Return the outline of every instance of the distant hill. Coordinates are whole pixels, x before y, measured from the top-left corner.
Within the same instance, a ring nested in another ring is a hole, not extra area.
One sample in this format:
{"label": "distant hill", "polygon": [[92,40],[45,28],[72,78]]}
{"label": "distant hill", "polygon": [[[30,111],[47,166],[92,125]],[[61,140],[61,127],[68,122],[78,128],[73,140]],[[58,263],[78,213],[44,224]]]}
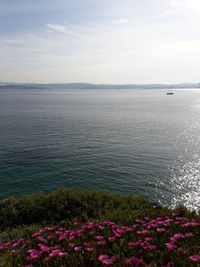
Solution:
{"label": "distant hill", "polygon": [[102,84],[82,83],[51,83],[47,84],[29,83],[0,83],[0,89],[165,89],[170,87],[175,88],[200,88],[200,83],[189,83],[169,84]]}

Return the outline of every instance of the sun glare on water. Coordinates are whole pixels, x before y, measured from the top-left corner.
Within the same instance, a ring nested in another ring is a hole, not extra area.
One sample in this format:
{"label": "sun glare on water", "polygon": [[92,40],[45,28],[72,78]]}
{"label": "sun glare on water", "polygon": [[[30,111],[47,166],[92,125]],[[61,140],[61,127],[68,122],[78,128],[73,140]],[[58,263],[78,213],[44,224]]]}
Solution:
{"label": "sun glare on water", "polygon": [[[176,164],[175,170],[173,170],[172,181],[171,180],[173,194],[172,201],[172,206],[174,207],[178,205],[182,204],[191,210],[200,211],[200,162],[200,120],[193,122],[190,127],[183,132],[179,137],[182,141],[185,147],[185,150],[183,154],[179,156],[179,158]],[[200,110],[200,105],[195,108]]]}

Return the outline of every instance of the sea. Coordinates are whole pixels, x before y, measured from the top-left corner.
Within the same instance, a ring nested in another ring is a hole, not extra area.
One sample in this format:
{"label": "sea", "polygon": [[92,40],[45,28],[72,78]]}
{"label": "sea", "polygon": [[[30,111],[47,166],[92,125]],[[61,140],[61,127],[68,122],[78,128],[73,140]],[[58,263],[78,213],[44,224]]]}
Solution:
{"label": "sea", "polygon": [[173,89],[174,95],[166,95],[166,90],[158,89],[68,89],[54,89],[0,89],[0,200],[12,196],[19,196],[41,192],[47,193],[62,188],[91,189],[127,195],[131,194],[141,196],[152,202],[172,207],[183,204],[191,210],[200,210],[200,89]]}

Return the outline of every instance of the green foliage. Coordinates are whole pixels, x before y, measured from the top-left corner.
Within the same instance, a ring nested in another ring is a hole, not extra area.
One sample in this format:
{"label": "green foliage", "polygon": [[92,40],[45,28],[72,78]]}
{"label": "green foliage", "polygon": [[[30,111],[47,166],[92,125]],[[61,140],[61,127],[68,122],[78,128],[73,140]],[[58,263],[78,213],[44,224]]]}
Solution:
{"label": "green foliage", "polygon": [[123,196],[101,192],[91,191],[69,190],[63,189],[46,195],[40,193],[32,195],[29,195],[18,198],[11,197],[4,200],[0,201],[0,230],[4,230],[10,227],[12,228],[21,225],[39,224],[47,222],[50,223],[57,223],[63,220],[71,221],[76,219],[83,222],[89,219],[102,219],[100,218],[117,220],[124,223],[124,218],[127,223],[137,217],[141,217],[145,212],[145,214],[153,215],[163,211],[167,212],[167,209],[160,207],[156,210],[153,205],[142,198],[134,196]]}
{"label": "green foliage", "polygon": [[[142,218],[145,214],[152,217],[165,215],[169,215],[172,211],[167,208],[152,204],[140,197],[130,195],[126,196],[94,191],[87,191],[62,189],[58,191],[47,194],[37,193],[39,194],[29,195],[18,198],[11,197],[4,200],[0,201],[0,230],[4,230],[22,225],[41,224],[49,223],[56,224],[63,220],[71,222],[71,221],[78,220],[84,222],[90,219],[95,219],[100,220],[105,219],[117,221],[118,223],[129,224],[134,218]],[[182,216],[194,217],[196,216],[183,207],[176,209]]]}

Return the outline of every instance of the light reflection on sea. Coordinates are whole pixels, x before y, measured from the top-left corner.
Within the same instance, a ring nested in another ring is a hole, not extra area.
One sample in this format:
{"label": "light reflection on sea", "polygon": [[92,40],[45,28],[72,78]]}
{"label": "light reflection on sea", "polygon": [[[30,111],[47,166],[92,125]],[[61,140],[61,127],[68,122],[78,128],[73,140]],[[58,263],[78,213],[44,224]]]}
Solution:
{"label": "light reflection on sea", "polygon": [[[188,127],[178,136],[177,141],[182,143],[184,150],[182,154],[180,155],[175,163],[174,169],[172,169],[171,183],[172,185],[172,208],[182,204],[191,210],[195,210],[198,212],[200,209],[200,149],[200,119],[195,118],[191,118]],[[193,112],[200,114],[200,105],[193,105]]]}

